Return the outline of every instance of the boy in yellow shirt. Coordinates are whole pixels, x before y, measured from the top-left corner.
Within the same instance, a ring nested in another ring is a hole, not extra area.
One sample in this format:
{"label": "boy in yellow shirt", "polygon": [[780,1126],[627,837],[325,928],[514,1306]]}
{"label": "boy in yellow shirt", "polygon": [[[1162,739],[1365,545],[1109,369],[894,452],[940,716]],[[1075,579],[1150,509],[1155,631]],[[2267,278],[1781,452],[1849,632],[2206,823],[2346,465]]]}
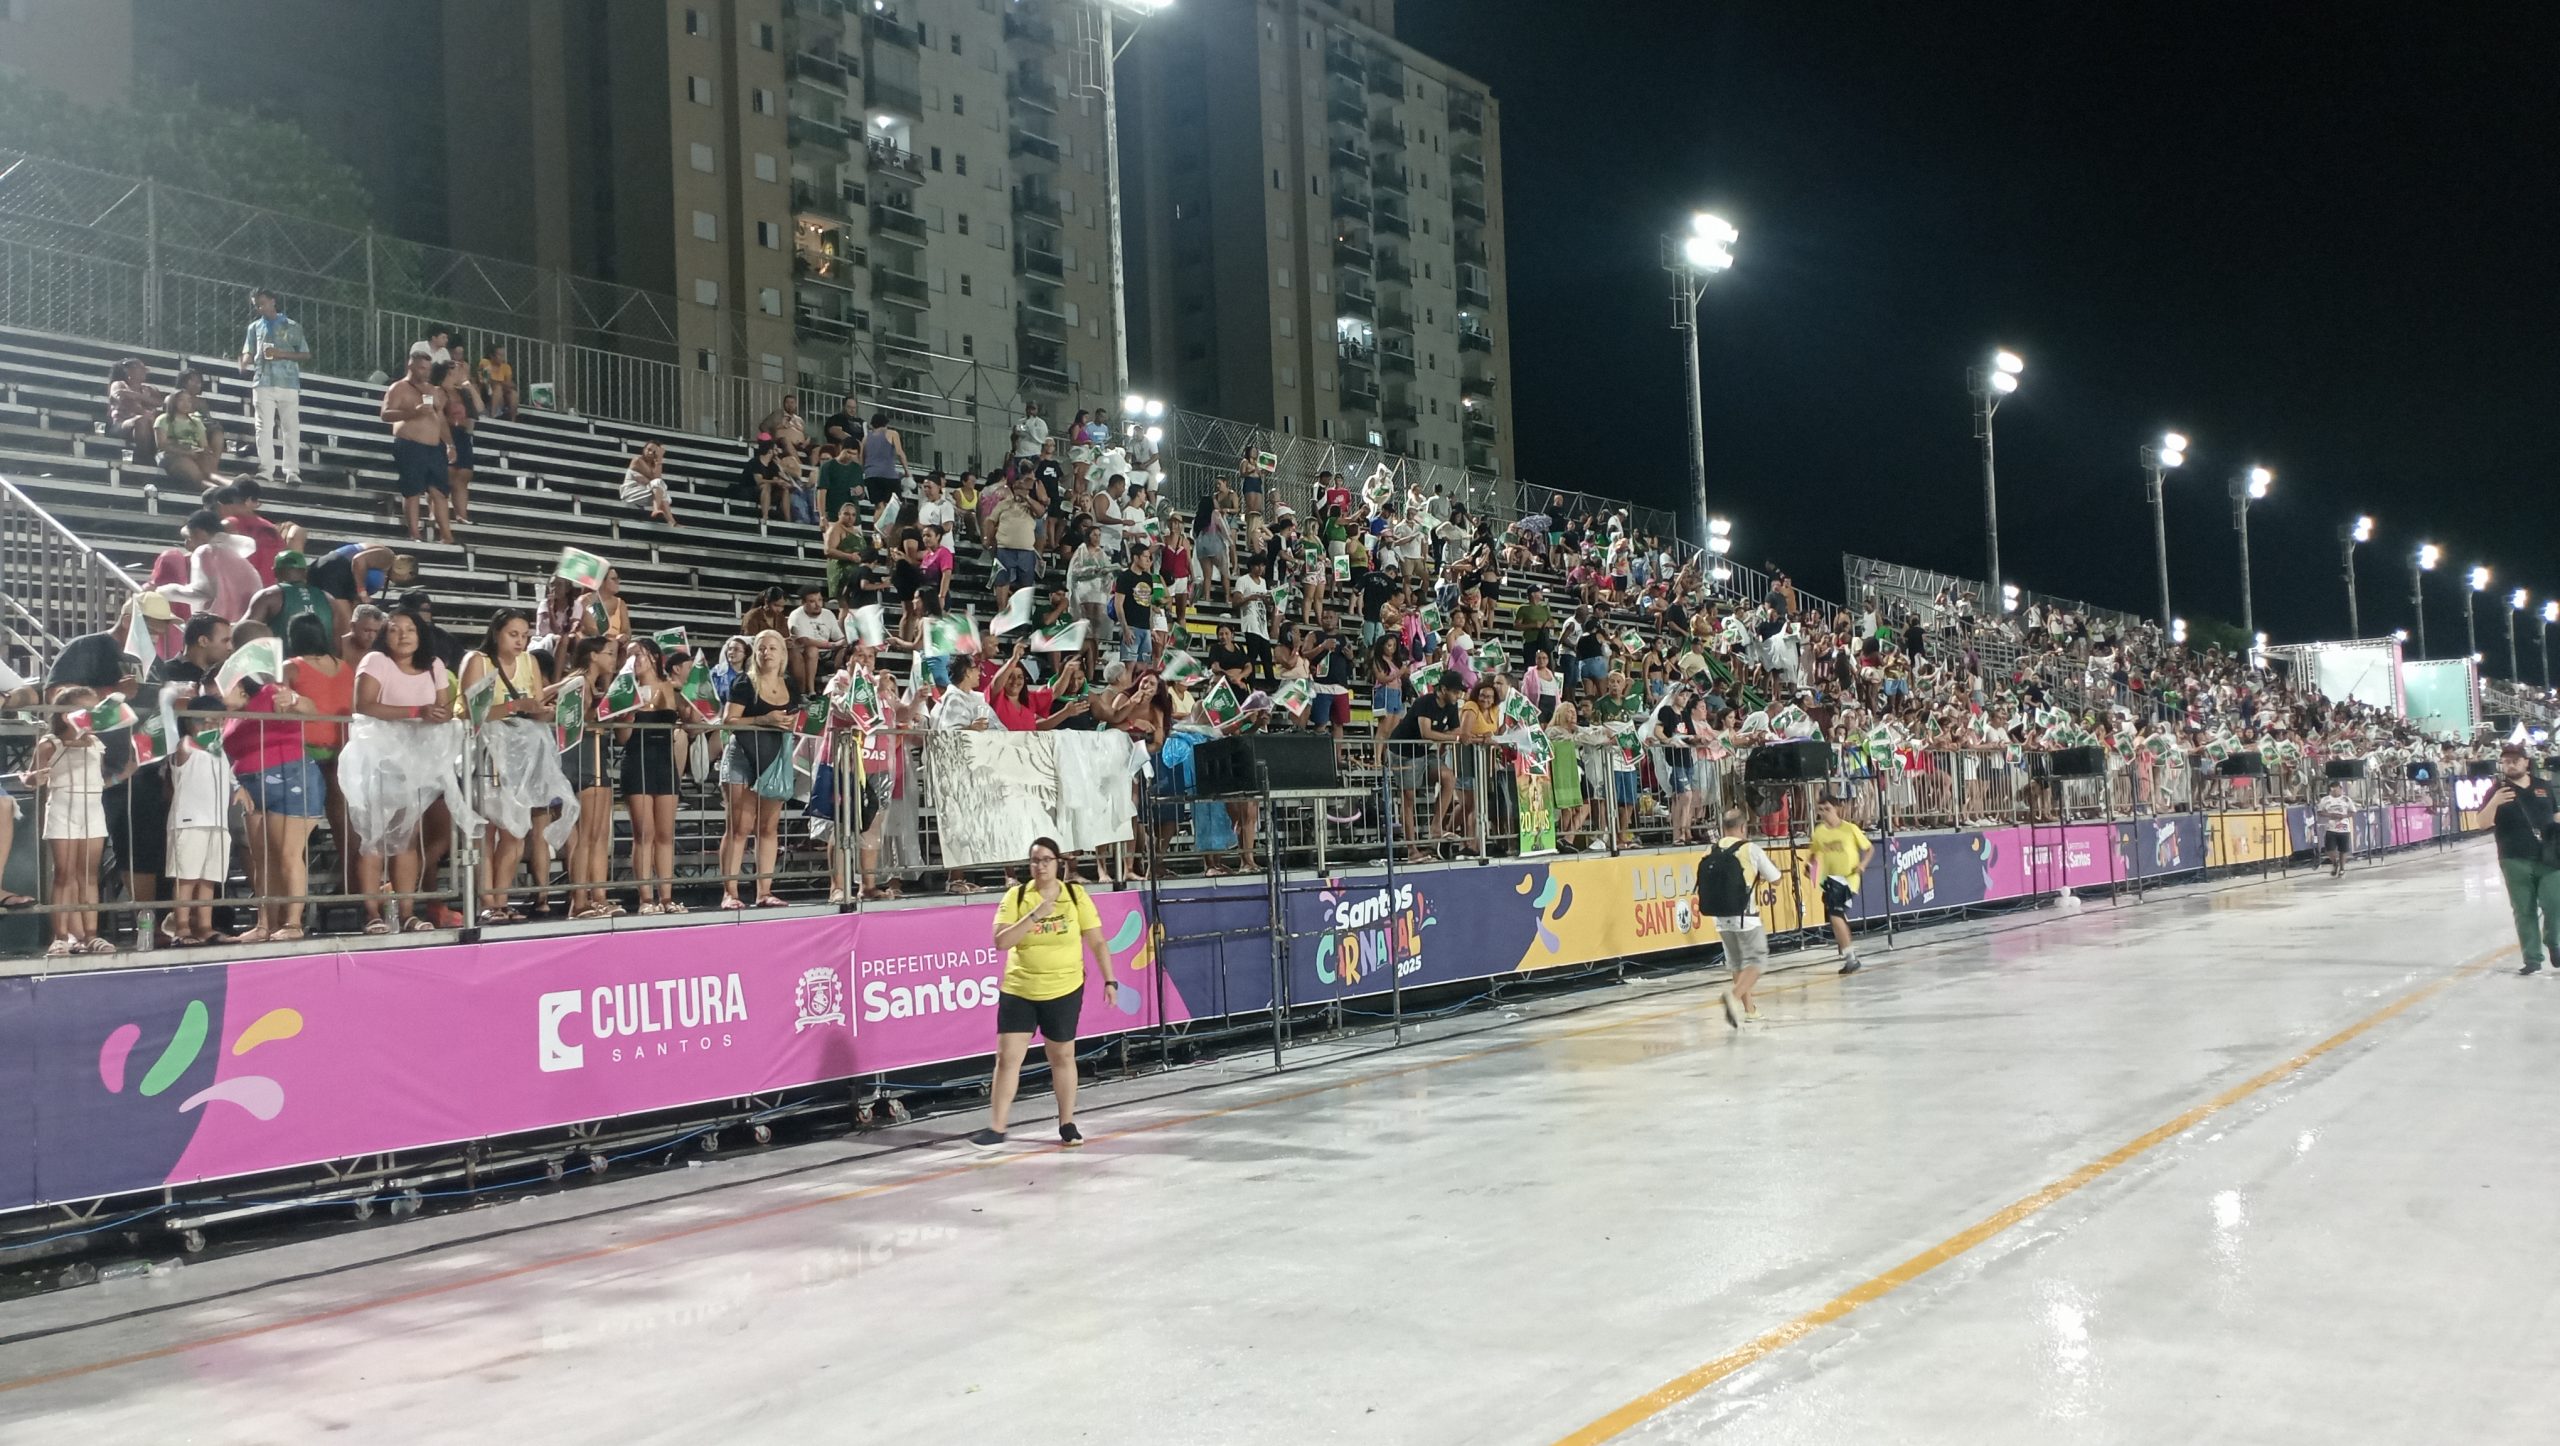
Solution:
{"label": "boy in yellow shirt", "polygon": [[1842,958],[1840,974],[1856,973],[1863,965],[1852,947],[1847,911],[1858,890],[1866,863],[1873,851],[1869,839],[1855,823],[1849,821],[1839,800],[1826,795],[1817,802],[1817,823],[1811,831],[1811,844],[1820,871],[1823,902],[1834,938]]}
{"label": "boy in yellow shirt", "polygon": [[1109,992],[1120,990],[1093,898],[1082,886],[1064,878],[1061,850],[1052,838],[1035,838],[1029,849],[1030,882],[1008,889],[998,904],[993,933],[993,945],[1009,951],[997,1001],[998,1059],[991,1086],[990,1125],[969,1137],[973,1146],[1001,1145],[1033,1031],[1041,1033],[1057,1100],[1060,1140],[1067,1147],[1079,1147],[1084,1140],[1072,1117],[1077,1083],[1076,1037],[1083,1004],[1085,955],[1097,961]]}

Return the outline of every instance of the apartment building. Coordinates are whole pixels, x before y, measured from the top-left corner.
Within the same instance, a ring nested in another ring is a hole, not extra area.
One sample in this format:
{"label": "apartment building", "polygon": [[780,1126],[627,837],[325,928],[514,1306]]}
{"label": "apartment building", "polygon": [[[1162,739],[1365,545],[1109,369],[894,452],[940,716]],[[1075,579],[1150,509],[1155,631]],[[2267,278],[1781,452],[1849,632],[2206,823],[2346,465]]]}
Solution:
{"label": "apartment building", "polygon": [[1201,0],[1152,19],[1128,47],[1119,95],[1128,223],[1132,368],[1139,391],[1157,391],[1183,406],[1275,427],[1289,434],[1369,445],[1491,477],[1514,476],[1508,388],[1499,107],[1483,85],[1394,39],[1392,0]]}

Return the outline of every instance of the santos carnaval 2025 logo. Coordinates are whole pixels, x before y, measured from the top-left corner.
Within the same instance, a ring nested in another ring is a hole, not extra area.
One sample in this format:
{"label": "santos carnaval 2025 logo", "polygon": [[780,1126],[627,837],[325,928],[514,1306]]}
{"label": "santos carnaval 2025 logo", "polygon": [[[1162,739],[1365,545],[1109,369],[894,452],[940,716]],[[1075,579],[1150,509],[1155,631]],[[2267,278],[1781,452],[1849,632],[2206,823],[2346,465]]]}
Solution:
{"label": "santos carnaval 2025 logo", "polygon": [[1423,961],[1423,931],[1435,922],[1425,895],[1412,884],[1399,884],[1392,890],[1323,890],[1318,900],[1329,909],[1325,930],[1317,944],[1316,968],[1319,979],[1328,984],[1357,985],[1369,974],[1385,968],[1390,957],[1396,961],[1398,978],[1420,971]]}

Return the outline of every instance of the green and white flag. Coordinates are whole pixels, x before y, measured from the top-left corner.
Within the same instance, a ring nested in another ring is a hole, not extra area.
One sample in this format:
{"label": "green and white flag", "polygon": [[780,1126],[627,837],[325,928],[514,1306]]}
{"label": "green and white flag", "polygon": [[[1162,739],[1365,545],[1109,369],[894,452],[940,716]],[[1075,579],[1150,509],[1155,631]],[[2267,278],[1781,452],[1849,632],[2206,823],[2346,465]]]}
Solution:
{"label": "green and white flag", "polygon": [[1503,703],[1500,714],[1501,718],[1507,724],[1534,728],[1539,726],[1537,707],[1523,695],[1515,692]]}
{"label": "green and white flag", "polygon": [[252,677],[280,678],[283,671],[283,645],[280,639],[268,636],[237,648],[216,673],[215,683],[218,690],[227,693],[244,679]]}
{"label": "green and white flag", "polygon": [[1414,669],[1410,675],[1412,696],[1417,697],[1435,687],[1446,669],[1440,664],[1430,664]]}
{"label": "green and white flag", "polygon": [[797,732],[803,736],[814,736],[824,732],[831,712],[829,701],[823,696],[808,703],[802,711]]}
{"label": "green and white flag", "polygon": [[464,702],[466,713],[471,723],[476,726],[485,724],[491,715],[499,689],[498,673],[492,668],[464,690]]}
{"label": "green and white flag", "polygon": [[974,654],[980,651],[980,641],[973,617],[965,614],[957,619],[947,615],[930,619],[925,626],[925,652],[935,656]]}
{"label": "green and white flag", "polygon": [[1210,670],[1189,652],[1177,649],[1167,653],[1162,661],[1161,676],[1167,684],[1187,685],[1206,677]]}
{"label": "green and white flag", "polygon": [[1446,612],[1435,602],[1423,606],[1420,611],[1420,618],[1425,628],[1433,632],[1445,631],[1447,624]]}
{"label": "green and white flag", "polygon": [[1350,562],[1347,554],[1332,557],[1331,562],[1333,575],[1336,581],[1348,581],[1350,574]]}
{"label": "green and white flag", "polygon": [[583,736],[586,724],[587,684],[583,676],[570,678],[562,685],[555,696],[554,722],[560,737],[560,747],[564,750],[575,747]]}
{"label": "green and white flag", "polygon": [[1061,652],[1082,650],[1091,627],[1085,619],[1065,620],[1041,630],[1031,642],[1033,652]]}
{"label": "green and white flag", "polygon": [[602,706],[598,714],[598,722],[616,718],[636,710],[638,698],[638,685],[636,675],[636,659],[625,663],[608,682]]}
{"label": "green and white flag", "polygon": [[1223,726],[1240,715],[1242,708],[1230,687],[1222,678],[1205,693],[1199,702],[1199,715],[1204,722],[1214,726]]}
{"label": "green and white flag", "polygon": [[1255,454],[1258,470],[1267,473],[1276,468],[1278,460],[1276,454],[1266,451],[1259,451]]}
{"label": "green and white flag", "polygon": [[554,576],[571,581],[578,587],[592,590],[598,587],[608,566],[601,557],[574,547],[564,546],[555,567]]}
{"label": "green and white flag", "polygon": [[[137,601],[129,608],[130,620],[122,647],[124,653],[135,658],[144,665],[146,670],[156,658],[157,650],[148,628],[147,622]],[[24,684],[20,681],[0,687],[2,691]]]}
{"label": "green and white flag", "polygon": [[1374,507],[1383,508],[1393,499],[1394,486],[1391,474],[1385,466],[1381,465],[1375,469],[1362,487],[1362,498]]}
{"label": "green and white flag", "polygon": [[1281,681],[1269,696],[1275,706],[1285,709],[1294,716],[1303,719],[1311,706],[1315,691],[1311,680],[1302,678],[1292,678]]}
{"label": "green and white flag", "polygon": [[876,649],[884,643],[886,637],[884,605],[874,603],[852,609],[848,616],[857,640]]}
{"label": "green and white flag", "polygon": [[1024,587],[1015,590],[1009,599],[1007,607],[990,623],[989,632],[1000,636],[1029,626],[1039,598],[1034,588]]}
{"label": "green and white flag", "polygon": [[1501,674],[1510,672],[1510,660],[1506,650],[1499,641],[1487,641],[1477,658],[1479,672]]}
{"label": "green and white flag", "polygon": [[688,646],[686,630],[680,626],[660,630],[652,634],[652,641],[662,652],[683,649]]}

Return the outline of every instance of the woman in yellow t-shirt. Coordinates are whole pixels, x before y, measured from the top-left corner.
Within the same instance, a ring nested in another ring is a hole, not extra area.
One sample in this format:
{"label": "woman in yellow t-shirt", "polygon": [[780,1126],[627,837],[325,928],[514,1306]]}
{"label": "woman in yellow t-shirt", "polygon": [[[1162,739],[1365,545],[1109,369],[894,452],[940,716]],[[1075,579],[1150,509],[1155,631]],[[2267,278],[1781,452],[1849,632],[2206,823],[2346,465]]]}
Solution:
{"label": "woman in yellow t-shirt", "polygon": [[1058,1103],[1059,1135],[1065,1147],[1081,1146],[1084,1139],[1072,1120],[1077,1077],[1076,1038],[1083,1003],[1085,955],[1089,954],[1098,962],[1108,990],[1116,996],[1121,990],[1102,934],[1100,916],[1089,892],[1064,875],[1062,852],[1054,839],[1036,838],[1029,848],[1029,882],[1007,890],[998,904],[993,933],[993,945],[1008,952],[997,1007],[998,1058],[991,1089],[990,1126],[971,1135],[971,1144],[991,1147],[1004,1142],[1007,1121],[1033,1030],[1042,1035]]}

